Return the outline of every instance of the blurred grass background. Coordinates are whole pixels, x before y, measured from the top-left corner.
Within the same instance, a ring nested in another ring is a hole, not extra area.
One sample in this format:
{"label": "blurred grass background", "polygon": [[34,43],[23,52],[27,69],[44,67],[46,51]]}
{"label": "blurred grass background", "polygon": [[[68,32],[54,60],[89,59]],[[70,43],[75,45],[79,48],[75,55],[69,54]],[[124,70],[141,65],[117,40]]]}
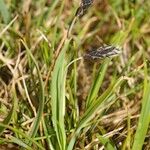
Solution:
{"label": "blurred grass background", "polygon": [[[105,149],[112,150],[116,149],[131,150],[139,149],[150,150],[150,56],[150,3],[146,0],[121,0],[95,0],[84,16],[78,18],[72,29],[70,36],[67,39],[67,31],[75,15],[77,9],[80,5],[80,0],[28,0],[24,1],[12,0],[0,0],[0,122],[0,149],[40,149],[65,150],[80,149],[91,150]],[[122,47],[122,53],[117,57],[112,59],[108,58],[95,62],[83,59],[82,56],[88,51],[99,47],[105,44],[113,45]]]}

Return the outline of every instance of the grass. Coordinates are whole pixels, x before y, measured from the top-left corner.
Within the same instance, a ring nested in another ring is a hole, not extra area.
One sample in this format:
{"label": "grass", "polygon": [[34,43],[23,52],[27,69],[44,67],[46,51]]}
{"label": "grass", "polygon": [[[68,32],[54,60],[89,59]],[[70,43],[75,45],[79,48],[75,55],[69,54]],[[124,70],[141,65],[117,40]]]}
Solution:
{"label": "grass", "polygon": [[[76,1],[63,0],[47,1],[42,0],[36,1],[6,1],[0,0],[0,94],[0,149],[8,149],[10,146],[16,149],[40,149],[61,150],[86,149],[84,150],[96,149],[105,149],[112,150],[116,149],[129,150],[141,149],[150,150],[150,71],[149,67],[150,55],[150,32],[149,27],[150,21],[149,12],[150,4],[146,1],[126,1],[128,0],[120,1],[111,0],[105,1],[94,1],[82,17],[78,17],[74,18],[80,3]],[[122,53],[114,58],[106,58],[95,61],[84,59],[84,55],[90,50],[93,50],[105,44],[112,45],[121,47]],[[68,36],[68,31],[69,25],[71,28]],[[74,20],[73,24],[71,25],[72,20]]]}

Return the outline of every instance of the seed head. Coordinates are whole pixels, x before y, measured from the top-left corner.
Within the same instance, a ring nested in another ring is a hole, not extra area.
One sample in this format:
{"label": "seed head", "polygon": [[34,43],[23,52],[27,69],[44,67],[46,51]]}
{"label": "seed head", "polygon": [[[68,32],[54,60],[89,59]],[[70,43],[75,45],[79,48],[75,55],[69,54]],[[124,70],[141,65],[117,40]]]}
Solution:
{"label": "seed head", "polygon": [[106,46],[102,46],[95,50],[90,51],[86,54],[83,56],[87,59],[91,59],[93,60],[98,59],[102,59],[108,57],[112,57],[116,56],[121,53],[121,51],[118,47],[107,45]]}
{"label": "seed head", "polygon": [[76,16],[80,17],[84,15],[85,14],[87,10],[93,2],[93,0],[82,0],[80,7],[78,8],[76,12]]}

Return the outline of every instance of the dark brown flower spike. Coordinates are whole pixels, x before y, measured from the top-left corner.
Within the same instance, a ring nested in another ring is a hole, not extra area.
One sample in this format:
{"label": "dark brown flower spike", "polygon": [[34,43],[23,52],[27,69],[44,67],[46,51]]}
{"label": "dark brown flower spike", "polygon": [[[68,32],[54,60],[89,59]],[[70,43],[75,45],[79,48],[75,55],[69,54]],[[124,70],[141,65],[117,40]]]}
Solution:
{"label": "dark brown flower spike", "polygon": [[67,36],[69,39],[69,36],[76,21],[78,17],[80,17],[84,15],[89,7],[93,2],[93,0],[82,0],[82,1],[79,8],[78,8],[74,17],[73,20],[72,20],[70,25],[69,26]]}
{"label": "dark brown flower spike", "polygon": [[106,46],[102,46],[95,50],[90,51],[86,54],[84,56],[85,59],[90,59],[94,60],[101,59],[108,57],[112,57],[116,56],[121,53],[121,51],[118,47],[107,45]]}
{"label": "dark brown flower spike", "polygon": [[84,15],[87,10],[93,2],[93,0],[82,0],[80,7],[78,8],[76,12],[76,16],[80,17]]}

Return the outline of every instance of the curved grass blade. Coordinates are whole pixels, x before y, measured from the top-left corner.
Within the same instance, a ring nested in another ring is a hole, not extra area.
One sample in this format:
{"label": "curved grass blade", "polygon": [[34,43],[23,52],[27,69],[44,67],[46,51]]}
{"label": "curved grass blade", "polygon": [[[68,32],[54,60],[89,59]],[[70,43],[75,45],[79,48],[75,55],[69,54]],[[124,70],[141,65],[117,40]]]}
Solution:
{"label": "curved grass blade", "polygon": [[135,137],[133,145],[132,150],[141,150],[144,143],[144,140],[149,127],[150,121],[150,81],[148,81],[148,75],[146,61],[144,62],[145,66],[145,74],[144,78],[145,76],[144,85],[144,91],[142,103],[142,108],[139,120],[137,129],[135,135]]}
{"label": "curved grass blade", "polygon": [[44,106],[44,88],[42,79],[38,65],[35,59],[30,50],[27,46],[23,40],[21,40],[21,41],[25,47],[27,51],[27,52],[31,59],[34,63],[36,67],[39,80],[40,89],[39,90],[40,93],[39,106],[37,113],[37,115],[34,120],[33,125],[30,130],[29,135],[29,137],[35,137],[36,134],[38,130],[40,122],[42,117]]}

